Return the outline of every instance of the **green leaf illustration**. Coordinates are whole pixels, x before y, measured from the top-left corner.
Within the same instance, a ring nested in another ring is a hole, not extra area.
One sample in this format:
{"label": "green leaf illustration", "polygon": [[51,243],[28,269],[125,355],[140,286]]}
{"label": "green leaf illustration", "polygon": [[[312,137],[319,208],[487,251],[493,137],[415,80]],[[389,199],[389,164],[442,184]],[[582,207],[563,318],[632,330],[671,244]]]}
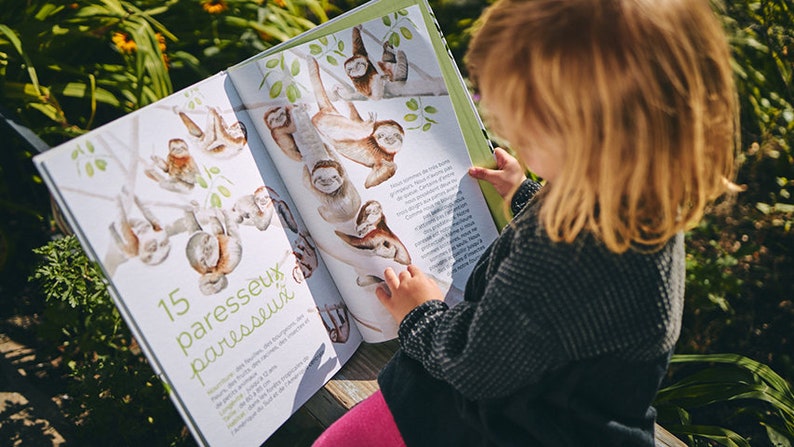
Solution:
{"label": "green leaf illustration", "polygon": [[289,101],[294,103],[299,97],[300,99],[300,92],[294,84],[291,84],[287,86],[286,93],[287,98]]}
{"label": "green leaf illustration", "polygon": [[89,177],[93,177],[94,173],[94,169],[92,164],[89,162],[85,164],[85,168],[86,172]]}
{"label": "green leaf illustration", "polygon": [[222,186],[218,186],[218,190],[224,197],[229,198],[231,195],[231,191],[230,193],[229,189],[224,186],[220,185]]}
{"label": "green leaf illustration", "polygon": [[290,72],[292,76],[297,76],[300,72],[300,64],[297,58],[292,63]]}
{"label": "green leaf illustration", "polygon": [[406,106],[411,110],[413,111],[417,111],[419,109],[419,105],[418,101],[414,98],[413,98],[406,102]]}
{"label": "green leaf illustration", "polygon": [[220,168],[216,167],[218,166],[214,166],[209,169],[209,173],[217,175],[218,174],[221,172]]}
{"label": "green leaf illustration", "polygon": [[321,54],[322,52],[322,48],[320,45],[314,44],[310,44],[309,49],[311,54],[315,56]]}
{"label": "green leaf illustration", "polygon": [[406,27],[402,26],[404,27],[400,27],[400,33],[407,39],[412,39],[413,35],[411,31],[411,30]]}
{"label": "green leaf illustration", "polygon": [[271,59],[267,61],[266,60],[265,66],[270,69],[272,69],[279,65],[279,60],[277,59]]}
{"label": "green leaf illustration", "polygon": [[[75,149],[76,150],[73,150],[71,154],[71,158],[72,160],[76,160],[78,158],[79,154],[79,149]],[[79,148],[79,144],[78,147]]]}
{"label": "green leaf illustration", "polygon": [[271,99],[276,98],[281,94],[283,82],[281,81],[276,81],[271,87],[269,91],[269,95]]}
{"label": "green leaf illustration", "polygon": [[424,112],[430,114],[438,113],[436,112],[438,111],[435,107],[431,106],[427,106],[424,108]]}
{"label": "green leaf illustration", "polygon": [[201,176],[198,176],[197,178],[197,182],[201,188],[206,189],[207,189],[208,185],[207,181]]}
{"label": "green leaf illustration", "polygon": [[405,121],[410,122],[416,121],[418,119],[418,115],[416,114],[411,113],[405,115],[404,118]]}
{"label": "green leaf illustration", "polygon": [[340,65],[339,64],[336,58],[335,59],[332,55],[328,55],[326,58],[327,62],[332,65],[336,66]]}
{"label": "green leaf illustration", "polygon": [[107,163],[106,161],[102,159],[99,159],[95,161],[95,163],[96,167],[101,171],[105,171],[107,167]]}
{"label": "green leaf illustration", "polygon": [[382,22],[388,27],[392,26],[391,25],[391,20],[388,16],[384,16],[383,18],[382,16]]}
{"label": "green leaf illustration", "polygon": [[422,131],[426,132],[429,131],[432,125],[429,123],[427,123],[422,126]]}
{"label": "green leaf illustration", "polygon": [[219,195],[215,193],[213,193],[212,192],[210,201],[212,206],[217,208],[221,208],[222,204],[221,199]]}
{"label": "green leaf illustration", "polygon": [[94,145],[89,141],[86,141],[86,146],[89,153],[94,153],[95,151]]}

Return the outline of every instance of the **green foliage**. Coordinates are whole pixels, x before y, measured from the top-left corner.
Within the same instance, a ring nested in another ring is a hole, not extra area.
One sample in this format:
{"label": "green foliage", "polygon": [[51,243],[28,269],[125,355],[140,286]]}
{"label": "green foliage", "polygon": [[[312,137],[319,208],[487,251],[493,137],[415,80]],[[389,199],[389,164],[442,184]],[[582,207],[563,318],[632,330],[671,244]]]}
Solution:
{"label": "green foliage", "polygon": [[790,329],[794,325],[794,306],[791,293],[794,288],[794,280],[788,272],[794,271],[794,234],[790,228],[794,217],[794,201],[791,196],[794,188],[794,101],[792,90],[794,51],[794,11],[787,0],[731,2],[723,8],[724,23],[730,34],[742,111],[742,149],[738,155],[737,183],[745,189],[733,198],[717,205],[701,225],[688,235],[688,253],[687,310],[680,348],[683,352],[707,352],[736,351],[753,358],[765,359],[789,381],[794,375]]}
{"label": "green foliage", "polygon": [[[683,328],[677,351],[702,355],[675,356],[672,377],[677,382],[661,391],[656,403],[664,426],[680,436],[689,438],[692,445],[763,446],[790,446],[794,441],[794,405],[789,384],[794,376],[791,329],[794,325],[794,277],[794,234],[791,227],[794,216],[791,193],[794,188],[794,99],[791,94],[794,53],[794,11],[787,0],[749,0],[740,2],[725,2],[721,9],[735,59],[734,67],[741,106],[741,136],[743,144],[737,158],[737,182],[744,190],[718,204],[701,224],[687,235],[687,292]],[[737,352],[742,355],[711,355],[720,352]],[[769,367],[748,359],[762,359]],[[692,368],[691,363],[700,364],[701,368]]]}
{"label": "green foliage", "polygon": [[101,272],[85,255],[75,237],[69,236],[51,242],[35,251],[42,259],[31,278],[43,286],[42,291],[48,303],[42,319],[48,323],[42,327],[42,337],[59,350],[72,379],[66,403],[66,412],[79,428],[77,444],[92,445],[188,445],[191,440],[187,435],[179,415],[168,399],[167,393],[140,350],[120,316],[110,297]]}
{"label": "green foliage", "polygon": [[[666,428],[681,437],[689,438],[690,445],[709,445],[701,440],[706,439],[728,446],[762,445],[792,446],[794,442],[794,394],[788,382],[767,366],[743,356],[731,354],[709,355],[675,355],[670,362],[674,364],[698,365],[696,370],[675,383],[660,390],[655,401],[655,405]],[[715,405],[723,407],[721,425],[739,417],[750,418],[765,429],[766,439],[746,438],[731,430],[720,426],[707,426],[692,424],[691,410]]]}
{"label": "green foliage", "polygon": [[0,90],[5,104],[14,108],[21,121],[53,145],[171,94],[177,88],[184,87],[257,53],[274,44],[288,39],[326,20],[330,5],[324,0],[276,0],[271,3],[260,0],[187,1],[121,0],[86,0],[70,2],[59,0],[32,0],[5,5],[0,14]]}

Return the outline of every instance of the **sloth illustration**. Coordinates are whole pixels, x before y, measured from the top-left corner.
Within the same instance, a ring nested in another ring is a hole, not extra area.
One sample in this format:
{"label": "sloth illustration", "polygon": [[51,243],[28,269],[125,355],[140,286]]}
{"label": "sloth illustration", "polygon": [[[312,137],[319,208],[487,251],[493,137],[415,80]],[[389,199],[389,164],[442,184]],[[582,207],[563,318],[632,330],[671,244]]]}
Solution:
{"label": "sloth illustration", "polygon": [[223,118],[215,107],[208,107],[208,115],[207,124],[204,131],[182,111],[178,111],[179,116],[187,128],[190,134],[196,141],[200,150],[218,158],[229,158],[241,152],[247,141],[247,130],[245,126],[242,122],[238,121],[228,126]]}
{"label": "sloth illustration", "polygon": [[113,245],[117,250],[121,256],[114,254],[109,254],[105,263],[111,277],[118,266],[126,260],[137,257],[143,263],[149,265],[156,265],[162,263],[167,257],[170,251],[169,235],[156,217],[140,200],[137,196],[133,196],[133,202],[141,213],[144,219],[130,218],[126,210],[122,198],[118,195],[117,202],[119,213],[119,220],[110,224],[109,229]]}
{"label": "sloth illustration", "polygon": [[293,135],[297,130],[290,113],[292,106],[280,106],[271,108],[266,111],[263,118],[266,125],[271,130],[271,136],[282,151],[291,159],[297,161],[301,161],[302,155]]}
{"label": "sloth illustration", "polygon": [[298,284],[304,279],[310,278],[318,265],[318,258],[316,248],[310,236],[300,231],[297,238],[294,242],[296,249],[292,252],[296,258],[296,265],[293,271],[293,277]]}
{"label": "sloth illustration", "polygon": [[378,225],[382,223],[385,225],[385,218],[383,214],[382,207],[378,201],[370,200],[363,205],[360,210],[356,220],[356,229],[358,236],[362,237],[375,229]]}
{"label": "sloth illustration", "polygon": [[408,61],[404,51],[400,50],[395,51],[393,45],[387,41],[383,45],[383,51],[381,60],[378,64],[388,80],[392,82],[405,82],[408,77]]}
{"label": "sloth illustration", "polygon": [[369,188],[378,185],[393,176],[397,168],[394,158],[395,154],[402,148],[404,133],[402,126],[394,120],[376,120],[373,114],[367,121],[363,120],[352,102],[347,102],[349,117],[341,114],[334,106],[327,95],[320,76],[318,62],[313,58],[309,58],[308,64],[311,81],[315,96],[320,109],[312,118],[312,122],[319,133],[344,157],[372,169],[365,180],[365,187]]}
{"label": "sloth illustration", "polygon": [[242,246],[237,229],[237,224],[230,214],[222,210],[214,209],[199,213],[193,210],[194,226],[199,229],[190,236],[186,245],[186,255],[191,267],[201,275],[199,279],[199,289],[203,294],[208,295],[216,294],[228,286],[227,276],[236,268],[242,257]]}
{"label": "sloth illustration", "polygon": [[350,181],[343,166],[325,144],[312,123],[304,103],[290,108],[291,119],[297,130],[293,136],[302,156],[304,167],[303,177],[305,185],[319,200],[322,204],[317,208],[320,215],[325,221],[333,223],[347,221],[353,219],[361,203],[360,197],[357,191]]}
{"label": "sloth illustration", "polygon": [[255,226],[259,231],[265,231],[271,223],[274,211],[278,213],[283,220],[285,225],[294,233],[298,233],[298,225],[286,202],[280,199],[278,194],[271,188],[264,186],[259,186],[253,194],[246,195],[238,199],[232,207],[232,213],[235,219],[238,224]]}
{"label": "sloth illustration", "polygon": [[[333,343],[345,343],[349,339],[350,331],[350,319],[346,305],[340,303],[333,306],[326,305],[322,308],[318,307],[317,308],[324,326],[330,338]],[[331,323],[326,322],[326,317]]]}
{"label": "sloth illustration", "polygon": [[168,155],[166,160],[156,155],[150,156],[155,167],[145,169],[144,172],[146,176],[158,182],[159,186],[172,192],[186,193],[193,189],[197,181],[199,174],[199,170],[197,165],[190,153],[187,144],[183,139],[176,138],[170,140],[168,144]]}
{"label": "sloth illustration", "polygon": [[383,99],[386,82],[404,82],[408,75],[408,60],[403,50],[395,52],[392,44],[388,42],[384,43],[382,57],[378,64],[383,73],[379,72],[368,56],[361,34],[361,25],[352,28],[352,56],[345,61],[343,65],[347,75],[351,80],[356,91],[368,98],[374,100]]}
{"label": "sloth illustration", "polygon": [[337,236],[360,253],[392,260],[404,265],[409,265],[412,261],[407,249],[397,236],[389,229],[380,203],[376,201],[368,201],[362,207],[356,219],[356,228],[359,236],[349,235],[338,230],[334,230]]}

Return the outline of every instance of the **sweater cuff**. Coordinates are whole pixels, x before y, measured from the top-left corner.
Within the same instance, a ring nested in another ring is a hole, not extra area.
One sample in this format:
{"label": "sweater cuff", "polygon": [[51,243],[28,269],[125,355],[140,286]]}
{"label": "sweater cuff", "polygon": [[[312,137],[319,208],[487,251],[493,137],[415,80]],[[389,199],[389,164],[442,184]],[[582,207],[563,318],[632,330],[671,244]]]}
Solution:
{"label": "sweater cuff", "polygon": [[433,321],[442,315],[448,309],[448,305],[444,302],[440,300],[430,300],[412,309],[405,317],[399,325],[398,334],[401,346],[407,353],[412,354],[413,348],[417,343],[422,344],[423,335],[434,326]]}
{"label": "sweater cuff", "polygon": [[539,183],[530,179],[525,179],[513,195],[511,201],[511,210],[514,215],[518,214],[542,187],[543,186]]}

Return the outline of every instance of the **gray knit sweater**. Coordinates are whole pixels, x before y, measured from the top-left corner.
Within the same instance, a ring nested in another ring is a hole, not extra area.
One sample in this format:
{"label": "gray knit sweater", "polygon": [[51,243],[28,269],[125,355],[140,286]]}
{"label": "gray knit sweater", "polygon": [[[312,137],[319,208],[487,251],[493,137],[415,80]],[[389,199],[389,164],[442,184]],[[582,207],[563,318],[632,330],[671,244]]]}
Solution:
{"label": "gray knit sweater", "polygon": [[379,377],[380,386],[404,438],[411,445],[601,445],[653,445],[654,412],[650,405],[667,367],[669,357],[679,333],[684,291],[684,262],[683,235],[678,235],[656,252],[629,251],[618,256],[586,234],[571,244],[551,242],[539,226],[536,203],[521,206],[539,187],[528,180],[514,197],[514,207],[522,208],[477,264],[467,284],[464,302],[452,308],[435,300],[411,310],[399,327],[401,349]]}

